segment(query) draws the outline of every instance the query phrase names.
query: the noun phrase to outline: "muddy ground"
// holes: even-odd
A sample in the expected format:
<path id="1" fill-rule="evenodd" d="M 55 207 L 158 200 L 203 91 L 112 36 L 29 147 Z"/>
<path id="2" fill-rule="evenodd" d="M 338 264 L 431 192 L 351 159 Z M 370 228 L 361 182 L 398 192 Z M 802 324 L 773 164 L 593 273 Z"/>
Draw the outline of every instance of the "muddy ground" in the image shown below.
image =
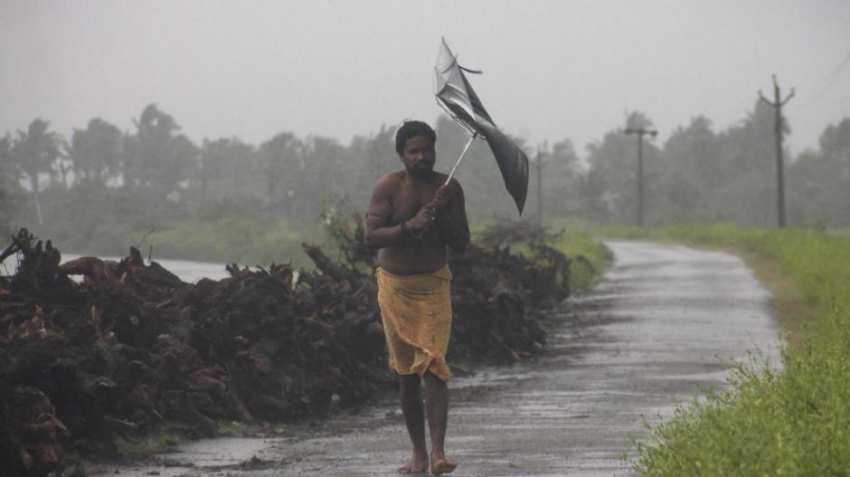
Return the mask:
<path id="1" fill-rule="evenodd" d="M 533 362 L 499 368 L 482 368 L 473 376 L 457 378 L 450 385 L 452 403 L 447 444 L 450 453 L 460 464 L 454 476 L 591 476 L 630 475 L 630 461 L 635 457 L 635 442 L 647 439 L 647 426 L 669 417 L 676 405 L 697 398 L 708 389 L 723 386 L 731 367 L 755 353 L 778 367 L 778 331 L 769 311 L 768 295 L 738 258 L 721 253 L 648 243 L 609 241 L 616 261 L 599 285 L 587 296 L 571 299 L 552 316 L 561 324 L 551 331 L 546 354 Z M 386 396 L 367 407 L 326 420 L 277 429 L 279 436 L 201 440 L 180 447 L 177 452 L 158 456 L 145 465 L 92 467 L 92 474 L 135 476 L 267 475 L 296 476 L 390 476 L 408 455 L 409 444 L 394 396 Z"/>

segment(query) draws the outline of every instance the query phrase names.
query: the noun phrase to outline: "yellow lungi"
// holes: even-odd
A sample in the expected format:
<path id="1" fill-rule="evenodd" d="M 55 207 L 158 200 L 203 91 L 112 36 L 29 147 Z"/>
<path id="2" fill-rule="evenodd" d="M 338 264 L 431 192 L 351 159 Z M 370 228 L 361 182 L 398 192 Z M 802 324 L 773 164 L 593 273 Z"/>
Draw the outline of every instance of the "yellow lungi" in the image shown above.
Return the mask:
<path id="1" fill-rule="evenodd" d="M 428 370 L 443 381 L 449 380 L 451 374 L 445 359 L 450 337 L 452 317 L 450 285 L 452 276 L 447 265 L 430 274 L 398 275 L 387 272 L 381 268 L 377 268 L 378 299 L 389 355 L 389 366 L 399 374 L 404 375 L 417 374 L 421 376 Z"/>

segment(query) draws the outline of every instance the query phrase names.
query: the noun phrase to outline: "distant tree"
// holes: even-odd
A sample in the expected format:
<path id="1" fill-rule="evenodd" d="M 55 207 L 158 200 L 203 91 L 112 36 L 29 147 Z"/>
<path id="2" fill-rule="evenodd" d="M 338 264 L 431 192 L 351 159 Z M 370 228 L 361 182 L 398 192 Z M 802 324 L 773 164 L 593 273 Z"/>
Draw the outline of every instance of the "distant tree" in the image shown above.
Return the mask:
<path id="1" fill-rule="evenodd" d="M 577 182 L 580 173 L 578 157 L 576 153 L 572 142 L 568 139 L 563 139 L 552 146 L 551 150 L 547 150 L 545 154 L 545 165 L 543 177 L 544 213 L 547 217 L 553 215 L 564 217 L 579 214 L 579 195 Z"/>
<path id="2" fill-rule="evenodd" d="M 28 179 L 35 206 L 38 224 L 43 224 L 43 217 L 39 198 L 40 186 L 39 182 L 41 174 L 50 175 L 55 161 L 61 157 L 61 148 L 64 142 L 63 138 L 57 133 L 49 130 L 49 122 L 41 119 L 35 119 L 30 124 L 27 131 L 19 131 L 11 149 L 12 160 L 16 167 L 25 174 Z"/>
<path id="3" fill-rule="evenodd" d="M 323 204 L 329 204 L 346 197 L 346 177 L 350 177 L 357 172 L 345 162 L 346 151 L 335 139 L 319 136 L 308 137 L 303 145 L 302 154 L 300 190 L 296 189 L 296 194 L 291 198 L 299 204 L 300 217 L 307 220 L 318 218 L 322 211 Z"/>
<path id="4" fill-rule="evenodd" d="M 850 118 L 845 118 L 835 125 L 828 125 L 819 138 L 820 151 L 807 150 L 800 154 L 787 170 L 789 199 L 789 221 L 795 225 L 838 226 L 847 227 L 850 223 L 850 167 Z"/>
<path id="5" fill-rule="evenodd" d="M 836 125 L 828 125 L 819 138 L 820 149 L 824 159 L 840 167 L 842 175 L 846 178 L 850 173 L 850 118 L 844 118 Z"/>
<path id="6" fill-rule="evenodd" d="M 605 178 L 602 169 L 598 167 L 592 167 L 577 177 L 576 183 L 578 196 L 577 204 L 579 209 L 579 215 L 587 219 L 600 222 L 606 222 L 610 221 L 612 212 L 607 202 Z"/>
<path id="7" fill-rule="evenodd" d="M 6 239 L 11 231 L 11 226 L 12 218 L 17 211 L 19 194 L 18 175 L 12 162 L 12 150 L 13 142 L 11 136 L 7 135 L 0 138 L 0 238 Z"/>
<path id="8" fill-rule="evenodd" d="M 142 112 L 138 120 L 134 120 L 137 130 L 135 135 L 126 136 L 124 174 L 125 185 L 147 189 L 154 196 L 163 198 L 177 190 L 178 185 L 189 178 L 193 167 L 197 164 L 198 149 L 186 136 L 175 134 L 181 129 L 173 117 L 158 109 L 155 104 L 150 104 Z"/>
<path id="9" fill-rule="evenodd" d="M 69 147 L 66 154 L 72 163 L 75 176 L 79 179 L 104 184 L 108 177 L 118 175 L 123 153 L 124 141 L 122 133 L 117 127 L 99 118 L 95 118 L 90 120 L 86 129 L 74 129 Z"/>
<path id="10" fill-rule="evenodd" d="M 651 120 L 646 114 L 639 111 L 635 111 L 627 113 L 624 128 L 636 128 L 650 129 L 654 128 L 654 124 Z"/>
<path id="11" fill-rule="evenodd" d="M 387 172 L 401 168 L 401 166 L 394 148 L 395 129 L 382 124 L 378 132 L 367 137 L 355 135 L 346 151 L 346 170 L 352 171 L 352 175 L 347 178 L 346 190 L 355 209 L 365 210 L 377 179 Z"/>
<path id="12" fill-rule="evenodd" d="M 688 127 L 679 127 L 668 138 L 659 159 L 659 179 L 657 187 L 658 200 L 656 210 L 662 222 L 691 222 L 711 220 L 713 214 L 708 209 L 709 198 L 715 189 L 726 180 L 731 171 L 724 170 L 718 140 L 711 128 L 711 121 L 702 115 L 692 119 Z"/>
<path id="13" fill-rule="evenodd" d="M 839 225 L 847 224 L 846 218 L 842 219 L 848 204 L 847 195 L 844 191 L 848 187 L 836 187 L 841 181 L 836 179 L 839 175 L 822 155 L 821 151 L 808 149 L 802 152 L 797 157 L 787 168 L 788 223 L 797 226 L 816 226 Z"/>
<path id="14" fill-rule="evenodd" d="M 390 171 L 402 167 L 395 149 L 395 136 L 396 128 L 392 127 L 388 127 L 382 124 L 378 132 L 369 139 L 364 146 L 365 150 L 366 166 L 361 170 L 367 177 L 367 183 L 374 185 L 375 181 L 384 174 Z M 371 187 L 369 191 L 371 194 Z"/>
<path id="15" fill-rule="evenodd" d="M 623 128 L 610 131 L 604 135 L 602 141 L 589 144 L 587 148 L 589 169 L 580 189 L 585 195 L 582 200 L 589 207 L 597 209 L 604 203 L 607 210 L 606 216 L 616 222 L 631 224 L 635 222 L 637 199 L 637 184 L 636 179 L 637 163 L 637 148 L 635 137 L 624 135 L 624 128 L 653 128 L 652 121 L 641 112 L 632 112 L 627 117 Z M 655 208 L 657 205 L 656 189 L 659 149 L 645 136 L 643 150 L 646 217 L 656 217 Z"/>
<path id="16" fill-rule="evenodd" d="M 770 226 L 776 223 L 776 178 L 774 140 L 774 113 L 771 108 L 759 100 L 755 100 L 754 107 L 744 120 L 717 135 L 718 136 L 721 176 L 725 178 L 712 192 L 710 207 L 716 215 L 715 220 L 729 221 L 752 226 Z M 791 130 L 785 125 L 786 133 Z"/>
<path id="17" fill-rule="evenodd" d="M 233 138 L 222 138 L 214 140 L 204 139 L 200 150 L 198 166 L 196 170 L 201 190 L 201 201 L 204 202 L 211 198 L 216 199 L 238 195 L 251 172 L 254 152 L 254 147 L 233 136 Z M 209 194 L 208 189 L 212 183 L 215 187 L 215 194 Z"/>
<path id="18" fill-rule="evenodd" d="M 295 215 L 297 202 L 296 195 L 301 193 L 303 188 L 302 173 L 304 169 L 303 144 L 295 135 L 289 132 L 283 132 L 276 135 L 271 139 L 261 144 L 258 152 L 260 164 L 260 170 L 266 177 L 266 193 L 269 210 L 274 214 L 278 208 L 282 208 L 284 214 L 291 217 Z"/>
<path id="19" fill-rule="evenodd" d="M 600 142 L 588 144 L 587 149 L 587 157 L 589 166 L 588 175 L 593 177 L 593 183 L 587 183 L 584 192 L 592 192 L 594 196 L 585 198 L 585 202 L 599 204 L 604 203 L 608 214 L 613 220 L 632 223 L 634 215 L 631 209 L 632 205 L 636 203 L 635 190 L 635 163 L 636 149 L 634 143 L 634 138 L 625 136 L 619 129 L 605 134 Z"/>
<path id="20" fill-rule="evenodd" d="M 198 147 L 186 136 L 181 134 L 173 138 L 170 149 L 171 155 L 171 170 L 176 176 L 163 182 L 171 192 L 175 191 L 181 183 L 187 182 L 192 177 L 196 175 L 194 170 L 197 166 L 200 152 Z"/>

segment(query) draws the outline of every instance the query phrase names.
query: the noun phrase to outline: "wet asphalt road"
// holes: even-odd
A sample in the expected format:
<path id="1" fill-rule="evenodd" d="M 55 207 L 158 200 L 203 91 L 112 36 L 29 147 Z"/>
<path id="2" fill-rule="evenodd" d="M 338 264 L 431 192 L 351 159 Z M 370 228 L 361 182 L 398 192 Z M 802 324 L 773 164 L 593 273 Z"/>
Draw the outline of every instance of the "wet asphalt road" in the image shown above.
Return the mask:
<path id="1" fill-rule="evenodd" d="M 753 352 L 778 363 L 778 331 L 768 309 L 769 296 L 737 257 L 676 246 L 636 242 L 608 241 L 616 261 L 593 292 L 569 302 L 559 311 L 564 323 L 550 334 L 549 350 L 544 358 L 510 367 L 482 369 L 474 376 L 452 380 L 447 451 L 459 464 L 453 476 L 595 476 L 630 475 L 630 460 L 634 458 L 635 441 L 647 438 L 647 426 L 671 416 L 675 406 L 700 396 L 706 389 L 723 385 L 730 368 Z M 384 399 L 356 414 L 341 415 L 312 428 L 290 428 L 285 437 L 269 439 L 220 439 L 196 442 L 162 458 L 170 465 L 95 469 L 99 472 L 124 475 L 192 475 L 390 476 L 409 456 L 409 443 L 396 401 Z M 238 465 L 256 455 L 262 462 L 245 470 Z"/>

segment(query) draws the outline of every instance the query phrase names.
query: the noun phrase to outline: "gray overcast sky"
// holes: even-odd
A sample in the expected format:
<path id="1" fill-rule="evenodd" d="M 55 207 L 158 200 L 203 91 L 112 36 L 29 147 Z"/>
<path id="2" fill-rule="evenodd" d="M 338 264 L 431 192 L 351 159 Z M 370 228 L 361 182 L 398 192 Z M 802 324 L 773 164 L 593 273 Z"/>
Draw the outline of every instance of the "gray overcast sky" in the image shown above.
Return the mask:
<path id="1" fill-rule="evenodd" d="M 850 114 L 850 0 L 752 1 L 329 1 L 62 1 L 0 0 L 0 134 L 24 128 L 35 116 L 47 119 L 65 136 L 97 116 L 128 130 L 145 105 L 153 101 L 173 116 L 193 140 L 234 135 L 256 144 L 285 129 L 303 135 L 312 133 L 335 137 L 346 143 L 355 135 L 369 135 L 383 123 L 394 124 L 405 118 L 435 119 L 440 111 L 433 100 L 433 66 L 440 37 L 445 36 L 465 66 L 485 70 L 471 81 L 499 126 L 534 143 L 571 138 L 583 154 L 584 146 L 623 122 L 625 111 L 640 110 L 649 115 L 665 138 L 676 126 L 686 125 L 693 116 L 705 113 L 719 130 L 739 121 L 752 108 L 758 89 L 772 95 L 770 74 L 776 72 L 784 91 L 795 85 L 798 94 L 786 108 L 793 133 L 787 140 L 793 151 L 815 146 L 822 128 Z"/>

